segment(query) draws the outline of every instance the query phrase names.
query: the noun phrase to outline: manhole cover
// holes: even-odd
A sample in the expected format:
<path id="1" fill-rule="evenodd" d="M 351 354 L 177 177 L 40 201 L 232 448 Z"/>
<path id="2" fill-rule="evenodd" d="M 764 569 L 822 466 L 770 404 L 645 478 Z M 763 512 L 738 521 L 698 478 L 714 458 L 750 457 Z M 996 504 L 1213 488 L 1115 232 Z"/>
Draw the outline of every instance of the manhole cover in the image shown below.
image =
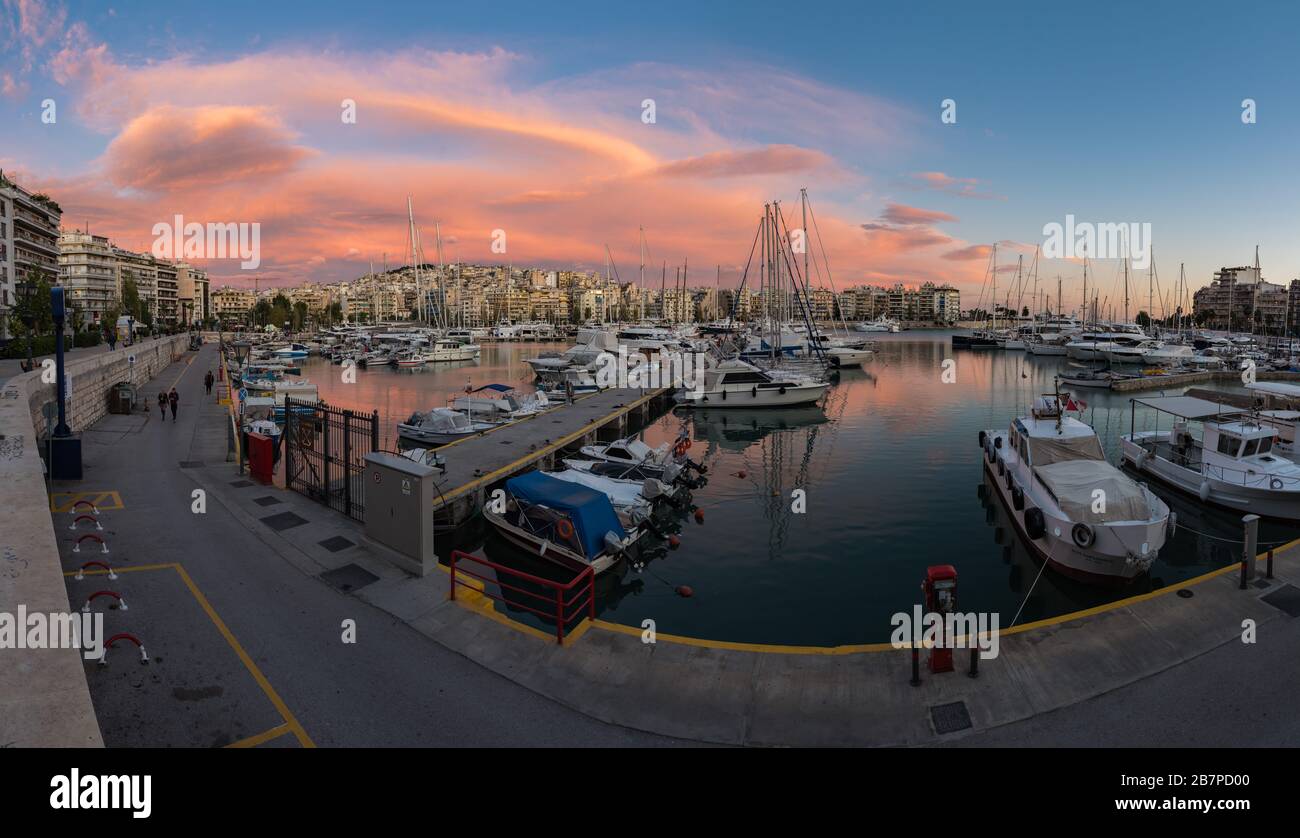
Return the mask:
<path id="1" fill-rule="evenodd" d="M 1275 591 L 1262 597 L 1263 601 L 1283 611 L 1291 617 L 1300 616 L 1300 588 L 1287 584 Z"/>
<path id="2" fill-rule="evenodd" d="M 281 499 L 273 496 L 264 496 L 255 499 L 254 502 L 262 506 L 269 506 L 282 503 Z"/>
<path id="3" fill-rule="evenodd" d="M 337 552 L 355 545 L 348 539 L 341 536 L 336 536 L 317 543 L 331 552 Z"/>
<path id="4" fill-rule="evenodd" d="M 967 707 L 963 701 L 960 701 L 931 707 L 932 723 L 937 734 L 948 734 L 971 728 L 972 724 Z"/>
<path id="5" fill-rule="evenodd" d="M 179 461 L 179 467 L 184 468 L 199 468 L 205 465 L 203 461 L 188 460 L 186 461 Z"/>
<path id="6" fill-rule="evenodd" d="M 1194 592 L 1189 589 L 1184 588 L 1176 591 L 1176 595 L 1181 598 L 1191 598 L 1194 596 Z"/>
<path id="7" fill-rule="evenodd" d="M 266 525 L 277 531 L 282 531 L 297 526 L 308 523 L 308 521 L 300 516 L 292 512 L 285 512 L 259 519 Z"/>
<path id="8" fill-rule="evenodd" d="M 251 481 L 243 480 L 238 480 L 230 483 L 231 486 L 235 488 L 243 488 L 255 485 Z"/>
<path id="9" fill-rule="evenodd" d="M 379 577 L 353 563 L 320 574 L 320 578 L 337 589 L 344 592 L 352 592 L 378 581 Z"/>

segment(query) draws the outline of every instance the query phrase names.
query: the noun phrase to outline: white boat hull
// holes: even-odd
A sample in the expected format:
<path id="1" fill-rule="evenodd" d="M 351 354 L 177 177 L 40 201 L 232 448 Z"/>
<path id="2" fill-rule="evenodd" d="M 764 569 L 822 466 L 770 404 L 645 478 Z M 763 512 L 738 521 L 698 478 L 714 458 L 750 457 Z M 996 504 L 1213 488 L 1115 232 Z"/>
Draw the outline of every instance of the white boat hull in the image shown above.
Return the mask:
<path id="1" fill-rule="evenodd" d="M 1140 443 L 1144 441 L 1168 441 L 1168 432 L 1145 431 L 1121 437 L 1121 460 L 1140 473 L 1153 476 L 1167 484 L 1210 503 L 1236 510 L 1279 519 L 1300 520 L 1300 481 L 1278 479 L 1271 486 L 1269 476 L 1261 475 L 1256 485 L 1227 482 L 1180 465 L 1163 457 L 1150 454 Z"/>
<path id="2" fill-rule="evenodd" d="M 674 399 L 679 403 L 700 406 L 707 406 L 712 409 L 732 408 L 780 407 L 807 404 L 817 401 L 829 386 L 823 383 L 801 383 L 779 386 L 767 385 L 761 388 L 753 387 L 744 384 L 724 385 L 719 389 L 711 391 L 698 391 L 691 389 L 680 389 L 674 393 Z"/>

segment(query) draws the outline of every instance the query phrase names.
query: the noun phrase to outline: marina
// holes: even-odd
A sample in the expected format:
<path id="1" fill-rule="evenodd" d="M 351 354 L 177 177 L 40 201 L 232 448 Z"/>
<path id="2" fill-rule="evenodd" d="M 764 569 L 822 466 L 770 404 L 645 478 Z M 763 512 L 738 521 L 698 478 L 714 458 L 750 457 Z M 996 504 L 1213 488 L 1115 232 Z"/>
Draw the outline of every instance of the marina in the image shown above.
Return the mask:
<path id="1" fill-rule="evenodd" d="M 556 570 L 495 528 L 479 513 L 507 479 L 536 471 L 591 471 L 587 451 L 627 437 L 657 449 L 691 439 L 690 456 L 708 470 L 689 491 L 689 507 L 660 513 L 635 562 L 601 566 L 594 594 L 597 617 L 631 626 L 650 616 L 670 622 L 680 634 L 723 641 L 828 646 L 881 641 L 887 616 L 909 597 L 926 556 L 951 555 L 961 574 L 964 600 L 1003 615 L 1004 622 L 1044 619 L 1170 585 L 1233 562 L 1232 542 L 1241 538 L 1240 520 L 1226 510 L 1197 508 L 1196 500 L 1153 480 L 1148 487 L 1151 508 L 1168 507 L 1170 520 L 1153 522 L 1150 535 L 1133 543 L 1118 585 L 1074 578 L 1056 568 L 1042 572 L 1044 555 L 1026 535 L 1023 518 L 986 455 L 971 456 L 976 436 L 1027 413 L 1053 387 L 1077 401 L 1068 421 L 1094 430 L 1107 467 L 1121 465 L 1122 434 L 1155 423 L 1156 411 L 1132 403 L 1124 391 L 1072 388 L 1060 383 L 1074 368 L 1068 357 L 1016 352 L 964 352 L 951 348 L 951 332 L 881 334 L 870 363 L 837 372 L 812 404 L 760 407 L 677 403 L 671 390 L 602 390 L 510 424 L 483 428 L 428 454 L 439 469 L 434 507 L 439 557 L 458 549 L 529 573 L 556 574 Z M 353 381 L 321 357 L 302 360 L 302 374 L 317 384 L 323 402 L 377 415 L 381 448 L 409 447 L 396 428 L 412 412 L 459 399 L 486 386 L 526 391 L 537 372 L 529 360 L 545 350 L 561 356 L 568 345 L 488 341 L 476 363 L 446 365 L 411 375 L 387 366 L 357 371 Z M 1233 372 L 1205 372 L 1167 379 L 1163 394 L 1178 393 L 1193 382 L 1231 399 L 1247 392 Z M 1283 521 L 1265 520 L 1260 543 L 1282 543 L 1300 534 L 1300 529 Z M 510 619 L 541 627 L 545 623 L 525 611 L 513 611 Z M 944 383 L 945 361 L 955 361 L 956 381 Z"/>

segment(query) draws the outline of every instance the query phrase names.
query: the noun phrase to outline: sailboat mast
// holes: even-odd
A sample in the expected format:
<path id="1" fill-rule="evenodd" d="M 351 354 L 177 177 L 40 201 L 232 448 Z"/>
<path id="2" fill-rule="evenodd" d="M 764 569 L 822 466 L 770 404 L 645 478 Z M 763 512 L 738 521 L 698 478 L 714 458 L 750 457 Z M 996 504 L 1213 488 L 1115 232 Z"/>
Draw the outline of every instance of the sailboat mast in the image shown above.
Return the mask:
<path id="1" fill-rule="evenodd" d="M 639 320 L 644 322 L 645 280 L 645 245 L 644 226 L 639 227 L 640 239 L 640 265 L 638 295 L 640 300 L 639 313 Z"/>

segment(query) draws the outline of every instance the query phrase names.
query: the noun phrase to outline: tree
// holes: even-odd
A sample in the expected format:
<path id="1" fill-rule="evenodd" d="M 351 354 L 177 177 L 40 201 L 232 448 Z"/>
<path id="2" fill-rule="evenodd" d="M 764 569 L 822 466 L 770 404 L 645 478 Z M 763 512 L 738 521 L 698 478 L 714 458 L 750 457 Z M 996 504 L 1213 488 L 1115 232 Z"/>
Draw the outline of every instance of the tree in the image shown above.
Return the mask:
<path id="1" fill-rule="evenodd" d="M 1135 322 L 1142 328 L 1148 328 L 1151 324 L 1151 317 L 1144 309 L 1136 314 Z"/>
<path id="2" fill-rule="evenodd" d="M 264 298 L 258 300 L 253 309 L 254 324 L 258 326 L 264 326 L 271 322 L 273 308 L 271 302 Z"/>
<path id="3" fill-rule="evenodd" d="M 292 316 L 293 327 L 295 331 L 301 331 L 304 327 L 307 321 L 308 313 L 308 306 L 304 301 L 299 301 L 293 304 L 293 318 Z"/>

